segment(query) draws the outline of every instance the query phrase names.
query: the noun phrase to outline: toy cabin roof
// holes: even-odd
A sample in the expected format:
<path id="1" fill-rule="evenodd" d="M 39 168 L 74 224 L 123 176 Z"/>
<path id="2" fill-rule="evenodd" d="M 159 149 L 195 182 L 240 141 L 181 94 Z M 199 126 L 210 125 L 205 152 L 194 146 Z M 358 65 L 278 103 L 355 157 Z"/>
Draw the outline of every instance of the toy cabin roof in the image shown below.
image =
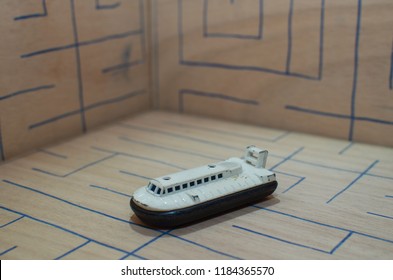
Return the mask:
<path id="1" fill-rule="evenodd" d="M 158 182 L 164 187 L 180 185 L 180 184 L 199 179 L 202 179 L 208 176 L 225 172 L 226 171 L 230 171 L 241 170 L 241 164 L 239 163 L 228 161 L 224 161 L 222 162 L 216 163 L 203 166 L 191 169 L 186 170 L 171 174 L 156 178 L 150 181 L 154 184 L 154 182 Z"/>

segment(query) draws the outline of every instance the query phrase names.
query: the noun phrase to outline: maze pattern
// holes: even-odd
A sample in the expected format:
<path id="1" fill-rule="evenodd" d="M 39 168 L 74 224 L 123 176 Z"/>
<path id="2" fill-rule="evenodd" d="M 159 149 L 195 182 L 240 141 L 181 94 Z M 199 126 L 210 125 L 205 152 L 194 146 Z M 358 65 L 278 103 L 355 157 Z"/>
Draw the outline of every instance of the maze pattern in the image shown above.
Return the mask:
<path id="1" fill-rule="evenodd" d="M 161 113 L 150 113 L 134 119 L 125 120 L 105 129 L 61 145 L 38 151 L 33 155 L 1 166 L 0 201 L 1 221 L 0 236 L 3 241 L 0 250 L 1 259 L 23 258 L 74 259 L 85 258 L 123 259 L 192 258 L 203 259 L 318 258 L 393 258 L 391 187 L 392 150 L 388 149 L 325 139 L 280 131 Z M 279 187 L 271 199 L 185 228 L 162 230 L 147 227 L 134 218 L 128 204 L 132 192 L 151 178 L 240 154 L 243 147 L 251 142 L 269 149 L 269 168 L 278 174 Z M 27 239 L 21 233 L 28 227 L 32 229 Z M 25 176 L 20 178 L 21 165 Z M 323 153 L 325 161 L 317 157 Z M 56 244 L 59 237 L 64 244 Z M 37 236 L 47 236 L 44 241 Z M 371 149 L 374 153 L 365 155 Z M 232 242 L 241 238 L 242 242 Z"/>
<path id="2" fill-rule="evenodd" d="M 49 46 L 45 45 L 45 41 L 41 44 L 36 44 L 27 51 L 18 54 L 18 59 L 22 60 L 22 65 L 34 64 L 40 61 L 56 60 L 61 61 L 63 57 L 68 55 L 75 60 L 67 61 L 70 65 L 74 64 L 75 68 L 69 67 L 63 65 L 60 77 L 56 77 L 57 83 L 33 84 L 29 87 L 20 89 L 17 83 L 11 92 L 0 92 L 0 105 L 4 110 L 0 127 L 3 136 L 0 142 L 0 156 L 3 161 L 6 157 L 11 137 L 29 137 L 30 133 L 39 128 L 60 122 L 66 119 L 79 120 L 79 124 L 74 123 L 74 127 L 80 127 L 80 132 L 85 132 L 99 122 L 94 115 L 88 116 L 88 112 L 98 109 L 106 111 L 136 97 L 136 102 L 147 108 L 148 102 L 147 84 L 137 83 L 130 78 L 130 72 L 133 68 L 146 64 L 147 55 L 145 41 L 146 32 L 145 27 L 145 4 L 143 0 L 122 1 L 104 0 L 77 1 L 69 0 L 62 2 L 42 0 L 35 3 L 24 2 L 19 9 L 23 14 L 17 14 L 13 16 L 14 23 L 6 22 L 21 32 L 25 32 L 30 29 L 32 34 L 40 33 L 39 28 L 50 38 L 52 32 L 41 27 L 43 22 L 65 21 L 64 29 L 55 32 L 64 32 L 63 44 Z M 45 93 L 47 103 L 55 102 L 58 109 L 57 114 L 42 118 L 33 117 L 20 133 L 14 132 L 18 129 L 9 125 L 9 119 L 23 118 L 22 113 L 17 116 L 5 113 L 10 106 L 19 106 L 19 102 L 33 98 L 40 101 Z M 63 95 L 64 83 L 68 84 L 67 78 L 75 85 L 76 91 L 67 93 L 60 102 L 56 95 Z M 95 68 L 100 59 L 109 60 L 104 56 L 112 57 L 118 61 L 99 69 Z M 69 104 L 72 100 L 77 101 L 78 107 L 70 110 L 62 103 Z M 96 24 L 96 20 L 102 22 L 103 27 L 106 23 L 113 24 L 99 29 L 90 27 Z M 117 115 L 124 115 L 124 108 L 117 113 L 111 113 L 110 119 Z M 118 24 L 125 21 L 132 23 L 132 28 Z M 41 80 L 48 80 L 50 76 L 36 77 L 37 83 Z M 45 104 L 41 104 L 43 111 L 50 111 Z M 116 44 L 120 47 L 124 45 L 120 54 L 118 48 L 110 44 Z M 25 75 L 29 70 L 20 69 L 21 75 Z M 44 62 L 41 67 L 49 67 L 49 63 Z M 99 56 L 90 56 L 88 52 L 95 53 Z M 59 15 L 61 8 L 67 10 Z M 103 85 L 98 89 L 94 83 Z M 143 73 L 144 67 L 136 70 Z M 118 92 L 128 87 L 127 92 Z M 119 76 L 123 76 L 123 81 L 119 82 Z M 16 152 L 10 151 L 8 158 Z M 43 135 L 48 132 L 35 132 Z M 29 74 L 33 77 L 38 75 L 34 73 Z M 133 22 L 139 22 L 136 27 Z M 66 30 L 72 31 L 69 35 Z M 9 56 L 12 50 L 8 49 Z M 28 46 L 23 46 L 24 51 Z M 4 80 L 9 84 L 10 80 Z M 38 45 L 42 46 L 35 49 Z M 137 96 L 146 96 L 141 98 Z"/>

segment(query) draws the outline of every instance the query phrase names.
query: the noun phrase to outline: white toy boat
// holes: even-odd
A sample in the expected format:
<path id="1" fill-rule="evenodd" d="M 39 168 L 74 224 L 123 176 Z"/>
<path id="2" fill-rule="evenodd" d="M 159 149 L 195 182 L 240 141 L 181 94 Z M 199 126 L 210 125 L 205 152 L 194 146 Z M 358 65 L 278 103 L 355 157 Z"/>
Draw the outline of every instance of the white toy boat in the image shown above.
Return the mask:
<path id="1" fill-rule="evenodd" d="M 130 201 L 130 206 L 136 215 L 147 224 L 159 227 L 174 227 L 201 219 L 245 205 L 255 203 L 274 192 L 277 187 L 276 175 L 265 168 L 268 152 L 252 146 L 248 146 L 244 158 L 231 158 L 224 161 L 187 170 L 153 179 L 147 185 L 135 191 Z"/>

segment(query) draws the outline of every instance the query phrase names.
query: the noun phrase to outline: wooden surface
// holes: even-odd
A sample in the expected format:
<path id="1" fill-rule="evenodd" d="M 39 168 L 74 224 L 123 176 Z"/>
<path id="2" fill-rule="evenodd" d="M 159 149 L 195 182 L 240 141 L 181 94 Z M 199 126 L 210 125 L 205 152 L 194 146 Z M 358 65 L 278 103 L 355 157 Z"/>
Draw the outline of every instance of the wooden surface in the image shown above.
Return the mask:
<path id="1" fill-rule="evenodd" d="M 151 112 L 132 118 L 126 119 L 61 144 L 43 149 L 0 166 L 0 259 L 230 259 L 234 258 L 249 259 L 393 259 L 393 149 L 358 144 L 295 133 L 162 112 Z M 130 209 L 129 200 L 133 191 L 146 183 L 149 178 L 243 154 L 244 147 L 251 144 L 270 150 L 267 167 L 276 172 L 279 186 L 275 193 L 265 201 L 188 227 L 166 231 L 152 229 L 141 225 Z"/>
<path id="2" fill-rule="evenodd" d="M 107 123 L 119 117 L 135 114 L 152 108 L 190 113 L 271 127 L 393 147 L 393 48 L 393 0 L 162 0 L 2 0 L 0 12 L 0 32 L 2 36 L 0 47 L 0 161 L 6 160 L 32 149 L 89 131 L 99 124 Z"/>
<path id="3" fill-rule="evenodd" d="M 152 0 L 151 13 L 153 48 L 152 54 L 154 87 L 152 94 L 157 107 L 164 109 L 220 118 L 265 126 L 393 147 L 393 48 L 393 0 L 255 0 Z"/>

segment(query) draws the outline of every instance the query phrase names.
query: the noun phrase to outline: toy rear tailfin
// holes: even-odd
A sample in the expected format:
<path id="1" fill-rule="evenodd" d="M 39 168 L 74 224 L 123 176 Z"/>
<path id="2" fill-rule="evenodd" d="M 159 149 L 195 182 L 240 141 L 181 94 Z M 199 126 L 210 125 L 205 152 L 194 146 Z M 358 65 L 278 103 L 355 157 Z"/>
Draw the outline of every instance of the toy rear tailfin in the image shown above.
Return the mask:
<path id="1" fill-rule="evenodd" d="M 252 145 L 247 147 L 245 152 L 245 156 L 244 160 L 248 163 L 252 165 L 257 168 L 265 168 L 268 154 L 268 152 L 269 151 L 260 149 Z"/>

